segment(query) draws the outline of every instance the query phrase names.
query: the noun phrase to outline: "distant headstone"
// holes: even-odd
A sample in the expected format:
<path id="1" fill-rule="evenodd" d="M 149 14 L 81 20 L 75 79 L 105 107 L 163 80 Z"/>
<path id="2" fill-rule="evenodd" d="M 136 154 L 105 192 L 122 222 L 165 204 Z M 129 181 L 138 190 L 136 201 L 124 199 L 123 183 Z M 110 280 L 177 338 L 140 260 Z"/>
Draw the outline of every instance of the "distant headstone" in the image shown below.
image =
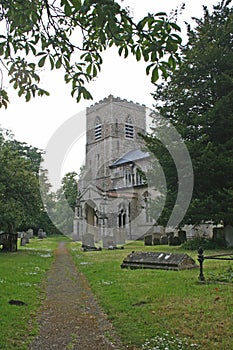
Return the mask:
<path id="1" fill-rule="evenodd" d="M 168 237 L 168 244 L 171 246 L 177 246 L 181 244 L 180 240 L 178 236 L 172 236 Z"/>
<path id="2" fill-rule="evenodd" d="M 115 242 L 114 237 L 110 236 L 106 236 L 104 237 L 103 238 L 103 248 L 108 249 L 116 249 L 116 240 Z"/>
<path id="3" fill-rule="evenodd" d="M 153 245 L 160 245 L 160 238 L 156 237 L 154 237 L 153 240 Z"/>
<path id="4" fill-rule="evenodd" d="M 121 245 L 125 244 L 126 240 L 126 230 L 124 229 L 115 229 L 114 231 L 113 229 L 114 242 L 115 240 L 116 244 Z"/>
<path id="5" fill-rule="evenodd" d="M 145 246 L 151 246 L 153 243 L 153 238 L 151 234 L 147 235 L 145 235 L 144 238 L 144 242 Z"/>
<path id="6" fill-rule="evenodd" d="M 222 227 L 214 227 L 213 230 L 213 240 L 218 240 L 224 237 L 224 228 Z"/>
<path id="7" fill-rule="evenodd" d="M 229 248 L 233 247 L 233 227 L 230 225 L 228 225 L 224 227 L 224 236 L 227 243 L 228 248 Z"/>
<path id="8" fill-rule="evenodd" d="M 168 243 L 168 237 L 164 235 L 162 236 L 161 236 L 160 240 L 160 244 L 163 245 L 167 245 Z"/>
<path id="9" fill-rule="evenodd" d="M 43 239 L 44 237 L 44 233 L 43 229 L 39 228 L 38 231 L 38 239 Z"/>
<path id="10" fill-rule="evenodd" d="M 213 230 L 213 236 L 212 240 L 218 243 L 218 244 L 222 244 L 223 246 L 227 244 L 226 243 L 224 229 L 223 227 L 214 227 Z"/>
<path id="11" fill-rule="evenodd" d="M 29 229 L 26 231 L 26 235 L 29 239 L 32 238 L 33 238 L 33 229 Z"/>
<path id="12" fill-rule="evenodd" d="M 20 241 L 20 246 L 25 246 L 28 242 L 26 237 L 22 237 Z"/>
<path id="13" fill-rule="evenodd" d="M 187 241 L 186 232 L 187 231 L 181 230 L 178 231 L 178 236 L 181 244 L 182 244 Z"/>
<path id="14" fill-rule="evenodd" d="M 121 263 L 121 268 L 140 269 L 154 269 L 177 270 L 181 270 L 195 268 L 199 267 L 195 263 L 194 259 L 192 259 L 189 255 L 185 254 L 166 253 L 162 252 L 133 252 L 124 259 L 122 265 Z"/>
<path id="15" fill-rule="evenodd" d="M 83 235 L 82 242 L 82 247 L 89 247 L 94 248 L 95 246 L 94 239 L 94 235 L 90 233 L 85 233 L 87 234 Z"/>

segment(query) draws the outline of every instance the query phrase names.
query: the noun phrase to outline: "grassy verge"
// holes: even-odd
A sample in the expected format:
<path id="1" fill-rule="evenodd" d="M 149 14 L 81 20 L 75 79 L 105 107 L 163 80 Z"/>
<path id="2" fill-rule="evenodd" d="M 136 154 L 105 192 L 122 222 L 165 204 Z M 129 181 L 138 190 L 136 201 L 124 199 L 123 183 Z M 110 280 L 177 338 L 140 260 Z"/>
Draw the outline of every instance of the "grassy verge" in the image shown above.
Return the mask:
<path id="1" fill-rule="evenodd" d="M 146 247 L 140 242 L 134 242 L 122 250 L 90 252 L 82 252 L 79 245 L 75 243 L 70 243 L 71 251 L 79 269 L 86 275 L 91 287 L 103 308 L 113 323 L 125 345 L 132 349 L 170 349 L 175 350 L 184 349 L 229 350 L 233 348 L 233 337 L 232 333 L 233 325 L 233 285 L 216 282 L 203 284 L 198 281 L 199 269 L 179 271 L 147 270 L 128 270 L 119 268 L 124 257 L 133 250 L 184 252 L 180 248 L 163 246 L 151 247 Z M 204 271 L 207 278 L 210 272 L 217 274 L 225 268 L 232 266 L 232 262 L 208 260 L 204 262 Z M 196 259 L 197 253 L 187 253 Z"/>
<path id="2" fill-rule="evenodd" d="M 50 267 L 53 261 L 54 250 L 57 246 L 59 241 L 67 239 L 61 235 L 57 237 L 47 238 L 43 240 L 31 239 L 29 244 L 24 247 L 20 247 L 17 253 L 0 253 L 0 322 L 1 326 L 0 339 L 0 349 L 11 350 L 11 349 L 26 350 L 31 339 L 37 332 L 36 313 L 41 302 L 44 296 L 43 290 L 46 272 Z M 21 306 L 8 304 L 11 299 L 23 301 L 26 305 Z"/>

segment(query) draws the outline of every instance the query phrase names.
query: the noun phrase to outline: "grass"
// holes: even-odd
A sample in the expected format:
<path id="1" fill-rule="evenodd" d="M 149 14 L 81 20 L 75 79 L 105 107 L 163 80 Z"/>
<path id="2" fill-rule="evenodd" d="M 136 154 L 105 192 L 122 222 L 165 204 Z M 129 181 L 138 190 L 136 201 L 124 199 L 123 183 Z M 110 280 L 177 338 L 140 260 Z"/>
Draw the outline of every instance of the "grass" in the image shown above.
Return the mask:
<path id="1" fill-rule="evenodd" d="M 47 238 L 43 240 L 31 239 L 29 244 L 24 247 L 19 247 L 18 252 L 12 253 L 0 253 L 0 321 L 1 325 L 0 340 L 0 349 L 11 350 L 11 349 L 26 350 L 31 339 L 37 332 L 36 315 L 39 307 L 44 296 L 43 290 L 46 272 L 50 267 L 53 261 L 53 252 L 61 239 L 65 241 L 65 237 L 61 236 L 57 237 Z M 8 304 L 11 299 L 25 302 L 27 305 L 21 306 Z"/>
<path id="2" fill-rule="evenodd" d="M 199 269 L 179 271 L 149 270 L 135 270 L 121 269 L 120 266 L 125 256 L 133 250 L 185 252 L 178 247 L 159 246 L 151 247 L 145 247 L 142 242 L 133 242 L 123 250 L 92 252 L 82 252 L 78 243 L 71 243 L 71 250 L 79 270 L 85 274 L 98 300 L 117 330 L 125 346 L 129 346 L 147 349 L 193 349 L 197 343 L 198 348 L 207 350 L 220 349 L 229 350 L 233 348 L 233 337 L 232 333 L 233 325 L 233 285 L 216 282 L 203 284 L 198 281 Z M 204 272 L 207 278 L 209 273 L 217 275 L 219 271 L 229 267 L 233 262 L 206 260 L 204 264 Z M 153 341 L 157 336 L 164 339 L 164 348 L 162 345 L 158 348 L 153 345 Z M 197 259 L 197 253 L 187 253 Z M 175 339 L 179 339 L 181 348 Z M 204 252 L 212 255 L 212 251 Z"/>
<path id="3" fill-rule="evenodd" d="M 198 278 L 199 270 L 170 271 L 156 270 L 129 270 L 120 268 L 123 258 L 133 250 L 158 251 L 183 253 L 185 251 L 177 247 L 159 246 L 145 247 L 142 242 L 133 242 L 126 246 L 124 250 L 88 252 L 82 252 L 79 243 L 69 242 L 69 247 L 79 270 L 85 274 L 93 291 L 103 308 L 114 325 L 124 345 L 124 349 L 167 350 L 187 350 L 191 349 L 218 350 L 229 350 L 233 348 L 233 337 L 232 333 L 233 325 L 233 284 L 218 281 L 232 281 L 232 262 L 211 260 L 205 260 L 204 265 L 204 273 L 207 279 L 207 283 L 199 283 Z M 60 240 L 67 240 L 66 237 L 49 237 L 43 240 L 32 239 L 27 247 L 20 247 L 18 253 L 0 253 L 0 320 L 1 324 L 0 341 L 0 349 L 13 350 L 26 350 L 31 340 L 37 333 L 36 315 L 44 297 L 44 285 L 46 273 L 53 261 L 53 253 Z M 8 303 L 12 298 L 26 302 L 28 306 L 16 306 Z M 197 252 L 187 252 L 196 259 Z M 205 251 L 206 256 L 218 251 Z"/>

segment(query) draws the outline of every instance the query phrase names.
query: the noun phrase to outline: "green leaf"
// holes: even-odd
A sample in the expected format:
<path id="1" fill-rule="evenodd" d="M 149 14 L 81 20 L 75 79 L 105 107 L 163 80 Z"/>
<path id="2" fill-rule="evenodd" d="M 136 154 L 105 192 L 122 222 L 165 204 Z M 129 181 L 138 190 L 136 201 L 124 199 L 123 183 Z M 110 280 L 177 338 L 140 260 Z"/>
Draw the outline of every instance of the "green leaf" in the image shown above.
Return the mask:
<path id="1" fill-rule="evenodd" d="M 98 73 L 96 66 L 94 66 L 93 69 L 93 77 L 96 77 Z"/>
<path id="2" fill-rule="evenodd" d="M 92 66 L 92 64 L 89 64 L 86 69 L 86 72 L 89 76 L 91 74 Z"/>
<path id="3" fill-rule="evenodd" d="M 67 1 L 64 7 L 64 11 L 66 16 L 68 16 L 68 17 L 72 15 L 72 8 L 68 2 Z"/>
<path id="4" fill-rule="evenodd" d="M 152 83 L 155 83 L 158 79 L 159 78 L 158 67 L 157 66 L 153 69 L 152 73 L 151 80 Z"/>
<path id="5" fill-rule="evenodd" d="M 70 0 L 70 1 L 74 7 L 76 11 L 79 11 L 81 7 L 81 1 L 79 0 Z"/>
<path id="6" fill-rule="evenodd" d="M 56 63 L 55 65 L 56 69 L 59 69 L 61 66 L 62 65 L 61 58 L 59 58 Z"/>
<path id="7" fill-rule="evenodd" d="M 150 70 L 154 65 L 154 63 L 151 64 L 146 67 L 146 74 L 149 75 L 150 71 Z"/>
<path id="8" fill-rule="evenodd" d="M 176 62 L 173 56 L 171 54 L 170 57 L 168 59 L 168 63 L 173 70 L 176 68 Z"/>
<path id="9" fill-rule="evenodd" d="M 45 63 L 46 58 L 47 56 L 46 55 L 44 56 L 39 60 L 38 65 L 39 67 L 43 67 Z"/>
<path id="10" fill-rule="evenodd" d="M 124 57 L 125 58 L 129 57 L 128 56 L 128 47 L 126 45 L 124 49 L 125 50 Z"/>
<path id="11" fill-rule="evenodd" d="M 54 60 L 52 56 L 49 56 L 49 57 L 51 68 L 52 71 L 54 68 Z"/>
<path id="12" fill-rule="evenodd" d="M 137 47 L 136 54 L 136 60 L 139 61 L 140 61 L 141 57 L 141 52 L 140 47 Z"/>
<path id="13" fill-rule="evenodd" d="M 4 53 L 4 47 L 1 43 L 0 45 L 0 55 L 1 57 Z"/>
<path id="14" fill-rule="evenodd" d="M 124 48 L 124 46 L 121 46 L 118 51 L 119 56 L 121 56 Z"/>
<path id="15" fill-rule="evenodd" d="M 25 97 L 27 103 L 31 98 L 31 94 L 30 91 L 27 91 L 26 96 Z"/>

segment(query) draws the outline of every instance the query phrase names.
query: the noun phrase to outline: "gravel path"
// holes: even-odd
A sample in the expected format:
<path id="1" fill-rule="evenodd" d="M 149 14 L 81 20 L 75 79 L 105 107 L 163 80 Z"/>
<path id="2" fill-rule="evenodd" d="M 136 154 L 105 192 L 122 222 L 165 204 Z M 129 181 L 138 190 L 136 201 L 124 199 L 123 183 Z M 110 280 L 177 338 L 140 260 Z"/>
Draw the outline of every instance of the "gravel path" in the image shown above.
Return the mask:
<path id="1" fill-rule="evenodd" d="M 107 319 L 103 312 L 99 307 L 91 292 L 85 277 L 77 271 L 76 267 L 64 243 L 60 243 L 59 247 L 55 252 L 55 260 L 51 269 L 48 274 L 48 279 L 46 289 L 46 296 L 38 316 L 38 321 L 40 328 L 39 334 L 34 340 L 29 348 L 31 350 L 48 350 L 52 349 L 61 350 L 120 350 L 119 342 L 113 341 L 116 338 L 111 324 Z"/>

